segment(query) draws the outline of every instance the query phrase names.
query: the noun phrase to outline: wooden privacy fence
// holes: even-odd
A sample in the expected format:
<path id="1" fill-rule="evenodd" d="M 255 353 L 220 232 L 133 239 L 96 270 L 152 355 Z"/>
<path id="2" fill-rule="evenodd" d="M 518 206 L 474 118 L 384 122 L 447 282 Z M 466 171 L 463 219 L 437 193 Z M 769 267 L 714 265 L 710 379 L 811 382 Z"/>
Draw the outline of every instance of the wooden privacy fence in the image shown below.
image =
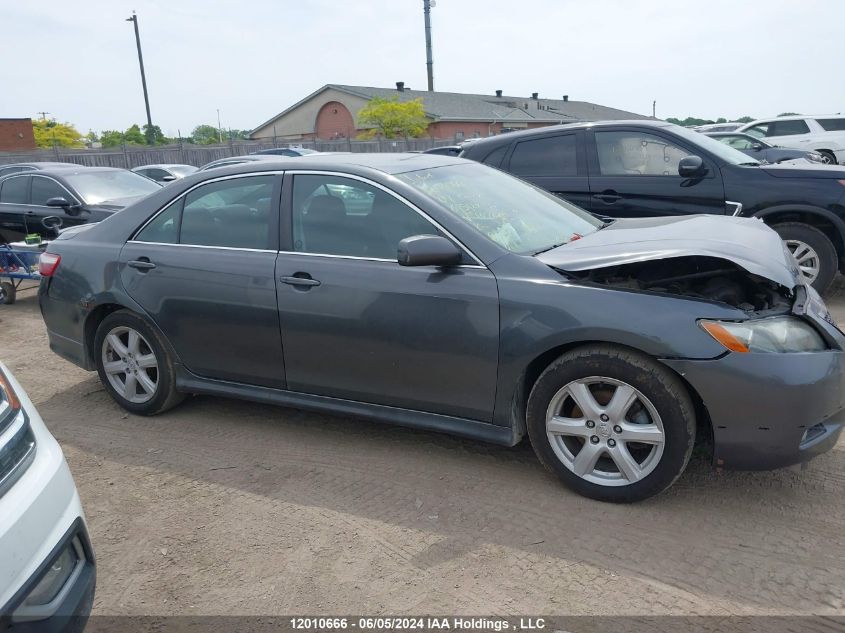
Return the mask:
<path id="1" fill-rule="evenodd" d="M 271 141 L 233 141 L 228 143 L 212 145 L 198 145 L 187 143 L 150 147 L 133 145 L 96 149 L 62 148 L 45 149 L 26 152 L 0 152 L 0 164 L 40 161 L 54 161 L 75 163 L 86 166 L 116 167 L 129 169 L 145 164 L 190 164 L 198 167 L 214 160 L 253 153 L 260 150 L 287 146 L 286 142 L 275 144 Z M 389 152 L 420 151 L 434 147 L 454 144 L 453 140 L 417 139 L 380 140 L 364 141 L 343 139 L 331 141 L 307 141 L 295 145 L 324 152 Z"/>

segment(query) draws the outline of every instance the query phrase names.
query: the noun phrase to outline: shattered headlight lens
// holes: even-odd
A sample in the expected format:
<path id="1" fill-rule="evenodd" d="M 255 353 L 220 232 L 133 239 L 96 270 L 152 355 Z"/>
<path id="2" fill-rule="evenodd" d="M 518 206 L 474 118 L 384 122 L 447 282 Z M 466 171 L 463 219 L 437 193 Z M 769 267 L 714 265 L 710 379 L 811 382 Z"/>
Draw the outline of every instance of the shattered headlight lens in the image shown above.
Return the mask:
<path id="1" fill-rule="evenodd" d="M 731 351 L 742 353 L 789 353 L 822 351 L 828 348 L 823 338 L 812 326 L 800 319 L 788 315 L 769 318 L 739 322 L 700 320 L 699 325 L 718 342 Z"/>

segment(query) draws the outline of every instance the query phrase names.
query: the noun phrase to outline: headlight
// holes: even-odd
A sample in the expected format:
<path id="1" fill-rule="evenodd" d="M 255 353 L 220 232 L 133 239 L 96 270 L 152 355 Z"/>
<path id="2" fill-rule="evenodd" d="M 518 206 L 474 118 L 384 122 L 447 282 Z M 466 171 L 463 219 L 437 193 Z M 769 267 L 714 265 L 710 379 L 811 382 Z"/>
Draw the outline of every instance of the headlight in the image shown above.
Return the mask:
<path id="1" fill-rule="evenodd" d="M 805 157 L 808 161 L 821 163 L 825 161 L 821 154 L 814 152 L 808 152 Z"/>
<path id="2" fill-rule="evenodd" d="M 812 352 L 826 350 L 827 346 L 818 332 L 810 325 L 798 318 L 784 316 L 741 322 L 731 322 L 700 320 L 699 325 L 718 342 L 731 351 L 743 353 L 753 352 L 764 353 L 779 353 Z"/>
<path id="3" fill-rule="evenodd" d="M 2 370 L 0 370 L 0 434 L 8 427 L 15 418 L 21 409 L 21 405 L 20 401 L 12 388 L 10 381 L 7 379 Z"/>

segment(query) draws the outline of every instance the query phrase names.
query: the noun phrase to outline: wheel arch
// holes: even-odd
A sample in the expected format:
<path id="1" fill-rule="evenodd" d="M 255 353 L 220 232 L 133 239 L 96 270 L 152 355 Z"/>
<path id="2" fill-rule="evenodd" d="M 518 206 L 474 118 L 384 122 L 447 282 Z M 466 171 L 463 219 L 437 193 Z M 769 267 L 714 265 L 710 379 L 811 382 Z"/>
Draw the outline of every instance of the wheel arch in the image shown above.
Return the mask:
<path id="1" fill-rule="evenodd" d="M 526 432 L 526 409 L 528 398 L 535 383 L 546 368 L 563 354 L 575 349 L 595 345 L 606 345 L 643 355 L 655 361 L 679 379 L 690 396 L 694 405 L 696 417 L 696 444 L 705 447 L 712 455 L 713 435 L 712 421 L 702 398 L 696 389 L 685 377 L 653 355 L 635 347 L 611 341 L 595 340 L 584 340 L 558 345 L 540 353 L 527 364 L 514 394 L 514 403 L 511 414 L 516 437 L 522 437 Z"/>
<path id="2" fill-rule="evenodd" d="M 157 325 L 148 315 L 132 306 L 128 306 L 114 301 L 110 301 L 99 304 L 91 310 L 84 320 L 83 331 L 83 345 L 86 369 L 92 370 L 96 369 L 96 352 L 94 348 L 96 333 L 103 320 L 111 314 L 119 310 L 126 310 L 142 319 L 156 331 L 174 360 L 174 364 L 179 364 L 178 356 L 170 342 Z"/>
<path id="3" fill-rule="evenodd" d="M 822 231 L 830 238 L 836 250 L 839 266 L 839 270 L 845 272 L 845 221 L 830 210 L 810 205 L 785 205 L 769 208 L 756 213 L 753 217 L 758 217 L 770 226 L 787 222 L 797 222 L 807 224 Z"/>

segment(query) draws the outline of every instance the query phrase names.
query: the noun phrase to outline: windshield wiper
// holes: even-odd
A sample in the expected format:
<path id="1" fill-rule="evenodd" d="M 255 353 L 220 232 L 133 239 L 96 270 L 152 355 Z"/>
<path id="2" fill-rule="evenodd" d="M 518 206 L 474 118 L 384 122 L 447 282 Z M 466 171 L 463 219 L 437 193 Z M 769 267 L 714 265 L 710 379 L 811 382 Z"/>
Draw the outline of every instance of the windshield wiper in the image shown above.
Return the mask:
<path id="1" fill-rule="evenodd" d="M 569 243 L 570 240 L 565 242 L 557 243 L 532 253 L 532 257 L 549 251 Z"/>

